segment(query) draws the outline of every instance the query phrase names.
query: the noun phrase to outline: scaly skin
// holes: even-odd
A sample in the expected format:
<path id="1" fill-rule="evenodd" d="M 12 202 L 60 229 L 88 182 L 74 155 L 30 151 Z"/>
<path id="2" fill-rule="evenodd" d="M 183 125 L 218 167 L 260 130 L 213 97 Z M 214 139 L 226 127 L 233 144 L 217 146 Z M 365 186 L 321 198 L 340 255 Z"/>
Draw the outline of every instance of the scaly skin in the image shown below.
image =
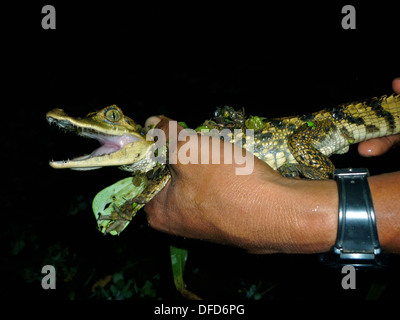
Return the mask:
<path id="1" fill-rule="evenodd" d="M 244 143 L 243 147 L 249 150 L 254 147 L 254 155 L 270 165 L 274 170 L 278 170 L 285 176 L 293 177 L 300 176 L 312 179 L 326 179 L 331 177 L 335 168 L 329 158 L 333 154 L 342 154 L 348 151 L 350 145 L 373 138 L 387 136 L 400 133 L 400 96 L 393 95 L 389 97 L 374 98 L 368 101 L 344 104 L 330 110 L 326 109 L 309 115 L 297 116 L 263 120 L 254 131 L 254 140 L 251 145 Z M 227 106 L 216 112 L 215 120 L 206 122 L 207 126 L 211 128 L 223 129 L 227 127 L 245 129 L 248 120 L 242 111 L 235 111 Z M 235 143 L 244 138 L 241 134 L 240 137 L 232 137 L 231 143 Z"/>
<path id="2" fill-rule="evenodd" d="M 84 118 L 76 118 L 68 116 L 62 109 L 53 109 L 47 113 L 46 118 L 49 123 L 58 125 L 62 130 L 75 132 L 80 136 L 97 139 L 103 146 L 96 150 L 90 155 L 79 157 L 71 160 L 63 161 L 50 161 L 50 166 L 57 169 L 69 168 L 76 170 L 88 170 L 95 169 L 107 166 L 120 166 L 122 170 L 133 171 L 138 170 L 142 172 L 150 171 L 155 165 L 150 156 L 154 146 L 154 142 L 146 141 L 141 126 L 137 125 L 132 119 L 123 115 L 122 111 L 116 105 L 112 105 L 97 112 L 90 113 Z"/>
<path id="3" fill-rule="evenodd" d="M 243 143 L 244 148 L 253 151 L 254 155 L 285 176 L 292 177 L 300 176 L 311 179 L 326 179 L 332 176 L 335 168 L 328 156 L 334 154 L 341 154 L 348 151 L 349 145 L 373 138 L 387 136 L 400 133 L 400 96 L 393 95 L 389 97 L 374 98 L 360 103 L 355 102 L 324 110 L 308 115 L 268 119 L 246 116 L 244 110 L 236 111 L 228 106 L 217 110 L 213 119 L 204 122 L 202 128 L 222 130 L 229 129 L 227 139 L 232 143 Z M 84 118 L 72 118 L 59 109 L 55 109 L 47 113 L 47 122 L 57 124 L 62 130 L 73 131 L 82 136 L 98 139 L 104 145 L 90 155 L 66 161 L 51 161 L 50 165 L 55 168 L 69 168 L 77 170 L 88 170 L 108 166 L 118 166 L 124 170 L 131 171 L 134 175 L 147 173 L 149 185 L 136 201 L 145 206 L 168 182 L 170 175 L 167 167 L 157 163 L 154 159 L 155 143 L 145 139 L 145 131 L 131 119 L 125 116 L 119 108 L 113 105 L 94 113 L 90 113 Z M 244 129 L 254 128 L 254 139 L 245 136 Z M 239 134 L 234 134 L 233 129 L 243 129 Z M 157 174 L 152 174 L 157 166 Z"/>

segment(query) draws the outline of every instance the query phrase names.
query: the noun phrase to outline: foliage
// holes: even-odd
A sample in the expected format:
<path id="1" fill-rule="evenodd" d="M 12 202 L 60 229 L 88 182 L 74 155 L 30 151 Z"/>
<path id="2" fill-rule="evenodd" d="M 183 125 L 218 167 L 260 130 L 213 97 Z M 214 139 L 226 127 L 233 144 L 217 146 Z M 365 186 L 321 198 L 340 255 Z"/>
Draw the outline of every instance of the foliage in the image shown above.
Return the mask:
<path id="1" fill-rule="evenodd" d="M 125 279 L 124 273 L 122 271 L 112 275 L 109 282 L 108 282 L 103 285 L 94 286 L 93 293 L 94 291 L 93 297 L 98 299 L 117 300 L 124 300 L 136 298 L 149 298 L 153 299 L 156 298 L 156 291 L 153 284 L 160 280 L 160 275 L 158 274 L 154 275 L 151 279 L 146 279 L 143 285 L 139 285 L 137 280 L 133 278 Z"/>

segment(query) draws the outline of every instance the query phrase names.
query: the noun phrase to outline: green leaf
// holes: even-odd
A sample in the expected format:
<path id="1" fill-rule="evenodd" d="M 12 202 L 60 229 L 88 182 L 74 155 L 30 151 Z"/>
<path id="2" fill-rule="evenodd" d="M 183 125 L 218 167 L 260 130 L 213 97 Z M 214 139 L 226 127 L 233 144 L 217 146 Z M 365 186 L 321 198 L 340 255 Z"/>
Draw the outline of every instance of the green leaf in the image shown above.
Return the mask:
<path id="1" fill-rule="evenodd" d="M 172 268 L 175 286 L 179 292 L 185 289 L 186 286 L 183 279 L 183 275 L 185 268 L 188 252 L 188 250 L 179 248 L 172 246 L 170 246 L 170 252 Z"/>
<path id="2" fill-rule="evenodd" d="M 186 129 L 188 128 L 188 126 L 185 122 L 181 121 L 177 123 L 179 124 L 179 125 Z"/>
<path id="3" fill-rule="evenodd" d="M 124 230 L 130 221 L 128 220 L 122 222 L 123 226 L 119 226 L 117 230 L 112 230 L 108 232 L 107 230 L 112 224 L 116 223 L 115 219 L 110 218 L 116 215 L 116 208 L 120 208 L 127 203 L 127 201 L 131 200 L 143 192 L 146 186 L 147 181 L 144 176 L 137 176 L 133 177 L 129 177 L 121 180 L 99 192 L 95 197 L 92 204 L 92 208 L 95 216 L 96 217 L 99 230 L 103 233 L 109 233 L 113 235 L 117 235 Z M 136 203 L 131 204 L 132 218 L 138 210 L 142 207 Z M 107 220 L 107 216 L 111 217 Z"/>
<path id="4" fill-rule="evenodd" d="M 176 288 L 186 299 L 195 300 L 201 300 L 201 298 L 192 292 L 186 289 L 186 285 L 183 279 L 183 276 L 187 259 L 188 254 L 188 250 L 171 246 L 170 247 L 170 253 L 174 282 Z"/>
<path id="5" fill-rule="evenodd" d="M 124 276 L 122 272 L 117 273 L 113 274 L 113 275 L 112 279 L 114 283 L 116 283 L 122 280 L 124 280 Z"/>
<path id="6" fill-rule="evenodd" d="M 203 130 L 207 132 L 211 130 L 210 129 L 207 125 L 200 125 L 202 126 L 198 126 L 195 130 L 197 132 L 201 132 Z"/>
<path id="7" fill-rule="evenodd" d="M 383 294 L 387 287 L 387 284 L 385 283 L 379 282 L 375 282 L 373 283 L 372 283 L 367 294 L 366 300 L 377 300 L 381 298 Z"/>
<path id="8" fill-rule="evenodd" d="M 263 121 L 264 118 L 261 118 L 257 116 L 254 116 L 245 121 L 245 124 L 248 129 L 252 129 L 258 131 L 256 130 L 261 130 L 265 125 Z"/>

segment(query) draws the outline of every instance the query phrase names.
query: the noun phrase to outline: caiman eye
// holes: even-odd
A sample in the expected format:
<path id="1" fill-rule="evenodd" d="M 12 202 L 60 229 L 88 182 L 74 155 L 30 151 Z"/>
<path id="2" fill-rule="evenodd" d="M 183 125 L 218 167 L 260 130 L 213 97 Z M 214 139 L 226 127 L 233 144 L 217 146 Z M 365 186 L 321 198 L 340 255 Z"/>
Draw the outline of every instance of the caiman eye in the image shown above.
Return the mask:
<path id="1" fill-rule="evenodd" d="M 121 118 L 122 117 L 121 112 L 117 109 L 113 107 L 106 109 L 104 115 L 106 119 L 107 120 L 111 122 L 118 122 Z"/>

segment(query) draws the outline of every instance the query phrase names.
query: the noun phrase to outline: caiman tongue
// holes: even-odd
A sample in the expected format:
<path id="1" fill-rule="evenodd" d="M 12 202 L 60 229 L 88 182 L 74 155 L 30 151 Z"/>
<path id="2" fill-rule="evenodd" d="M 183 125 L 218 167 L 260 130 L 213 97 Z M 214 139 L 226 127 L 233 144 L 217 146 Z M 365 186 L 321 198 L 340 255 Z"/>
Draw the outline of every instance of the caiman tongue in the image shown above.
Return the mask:
<path id="1" fill-rule="evenodd" d="M 56 112 L 53 112 L 52 115 L 47 114 L 47 119 L 50 124 L 55 124 L 62 129 L 66 131 L 72 131 L 83 137 L 95 139 L 102 145 L 96 149 L 91 154 L 78 157 L 70 160 L 56 161 L 50 161 L 50 166 L 54 168 L 61 169 L 67 168 L 75 170 L 88 170 L 97 169 L 106 166 L 121 166 L 131 164 L 139 161 L 145 157 L 149 149 L 154 143 L 150 141 L 146 141 L 141 135 L 135 132 L 129 134 L 119 135 L 122 132 L 115 132 L 116 135 L 107 134 L 86 127 L 87 125 L 80 126 L 81 119 L 67 118 L 66 114 L 60 110 Z M 63 118 L 60 120 L 58 115 Z M 111 134 L 114 131 L 110 130 Z"/>
<path id="2" fill-rule="evenodd" d="M 54 168 L 68 168 L 76 170 L 88 170 L 97 169 L 106 166 L 117 166 L 129 164 L 136 161 L 127 155 L 130 153 L 126 150 L 129 148 L 138 147 L 144 143 L 146 144 L 150 142 L 143 140 L 139 141 L 136 137 L 128 136 L 104 136 L 91 134 L 91 137 L 99 141 L 102 145 L 98 148 L 94 150 L 91 154 L 78 157 L 70 160 L 60 161 L 50 161 L 50 166 Z"/>
<path id="3" fill-rule="evenodd" d="M 99 134 L 91 133 L 85 133 L 84 136 L 98 140 L 100 142 L 101 146 L 93 151 L 90 156 L 94 157 L 95 156 L 99 156 L 101 155 L 113 153 L 121 149 L 128 144 L 135 142 L 140 140 L 138 138 L 129 135 L 119 136 L 108 136 Z"/>

